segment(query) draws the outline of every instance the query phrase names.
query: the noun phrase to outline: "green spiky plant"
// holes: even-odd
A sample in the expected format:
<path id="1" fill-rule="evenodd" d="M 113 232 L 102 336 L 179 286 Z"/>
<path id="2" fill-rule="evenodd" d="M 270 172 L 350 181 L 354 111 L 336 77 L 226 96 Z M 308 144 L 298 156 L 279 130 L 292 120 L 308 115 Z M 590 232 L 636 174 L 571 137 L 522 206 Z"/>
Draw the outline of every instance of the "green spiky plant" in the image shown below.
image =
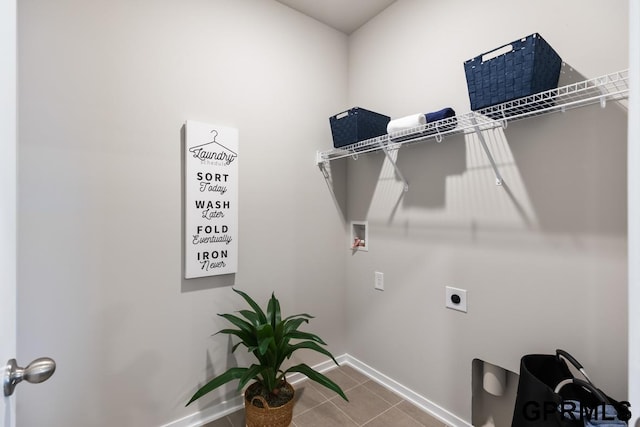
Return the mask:
<path id="1" fill-rule="evenodd" d="M 327 377 L 304 363 L 293 366 L 283 371 L 281 367 L 284 361 L 290 358 L 295 351 L 302 349 L 309 349 L 323 354 L 331 358 L 338 365 L 331 353 L 323 347 L 326 343 L 317 335 L 297 330 L 303 323 L 307 323 L 314 317 L 307 314 L 298 314 L 282 319 L 280 304 L 273 293 L 268 303 L 266 314 L 250 296 L 240 290 L 232 289 L 243 297 L 252 310 L 241 310 L 237 312 L 244 318 L 231 314 L 219 314 L 238 329 L 222 329 L 215 334 L 233 335 L 241 340 L 232 347 L 232 354 L 241 344 L 258 360 L 249 367 L 234 367 L 215 377 L 197 391 L 188 402 L 187 406 L 204 395 L 229 382 L 237 379 L 239 392 L 249 381 L 254 380 L 261 385 L 261 394 L 266 398 L 277 396 L 286 382 L 285 374 L 297 372 L 335 392 L 348 402 L 347 397 L 339 386 Z"/>

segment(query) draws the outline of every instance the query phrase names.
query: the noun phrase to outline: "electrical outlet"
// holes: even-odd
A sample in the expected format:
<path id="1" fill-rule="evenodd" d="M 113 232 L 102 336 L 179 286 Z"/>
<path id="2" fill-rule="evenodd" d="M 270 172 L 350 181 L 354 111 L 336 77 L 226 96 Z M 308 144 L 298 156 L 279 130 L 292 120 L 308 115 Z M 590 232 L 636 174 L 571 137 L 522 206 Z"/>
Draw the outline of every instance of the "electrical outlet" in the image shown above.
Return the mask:
<path id="1" fill-rule="evenodd" d="M 377 290 L 384 291 L 384 276 L 382 272 L 375 272 L 374 288 Z"/>
<path id="2" fill-rule="evenodd" d="M 447 286 L 446 289 L 446 307 L 451 309 L 456 310 L 467 313 L 467 291 L 463 289 L 460 289 Z"/>

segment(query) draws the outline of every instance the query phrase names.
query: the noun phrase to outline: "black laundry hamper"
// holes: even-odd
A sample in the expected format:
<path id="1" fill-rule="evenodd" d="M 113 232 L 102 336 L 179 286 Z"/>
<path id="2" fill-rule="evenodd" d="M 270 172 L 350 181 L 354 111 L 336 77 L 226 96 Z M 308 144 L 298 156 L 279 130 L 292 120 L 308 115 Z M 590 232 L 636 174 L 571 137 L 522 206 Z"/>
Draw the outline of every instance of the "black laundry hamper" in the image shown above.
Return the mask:
<path id="1" fill-rule="evenodd" d="M 631 416 L 628 402 L 619 402 L 604 393 L 591 382 L 581 364 L 572 356 L 564 350 L 557 350 L 555 355 L 534 354 L 522 356 L 520 366 L 520 375 L 511 427 L 583 427 L 594 417 L 601 416 L 605 408 L 614 412 L 614 416 L 608 415 L 604 418 L 609 421 L 606 425 L 626 425 Z M 567 360 L 582 373 L 586 381 L 574 377 L 566 362 Z M 578 405 L 578 417 L 569 410 Z"/>

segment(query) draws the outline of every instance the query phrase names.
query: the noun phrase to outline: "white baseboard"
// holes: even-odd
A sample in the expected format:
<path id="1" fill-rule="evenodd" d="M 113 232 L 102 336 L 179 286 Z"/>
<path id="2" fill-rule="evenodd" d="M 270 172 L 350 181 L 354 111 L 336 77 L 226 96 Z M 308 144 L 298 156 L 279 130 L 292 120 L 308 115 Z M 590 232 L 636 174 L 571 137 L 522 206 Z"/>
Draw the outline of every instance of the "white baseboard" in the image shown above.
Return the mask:
<path id="1" fill-rule="evenodd" d="M 385 375 L 347 354 L 335 357 L 339 364 L 344 364 L 350 366 L 425 411 L 449 426 L 458 427 L 472 427 L 472 425 L 450 412 Z M 243 408 L 243 397 L 241 395 L 234 398 L 164 425 L 161 427 L 199 427 L 228 415 Z M 331 359 L 313 366 L 316 371 L 325 372 L 337 367 Z M 298 383 L 306 378 L 303 374 L 296 373 L 288 377 L 288 381 L 292 384 Z"/>
<path id="2" fill-rule="evenodd" d="M 400 396 L 444 423 L 449 426 L 458 427 L 473 427 L 471 424 L 415 392 L 358 360 L 348 355 L 343 355 L 345 364 L 352 367 L 391 391 Z"/>
<path id="3" fill-rule="evenodd" d="M 199 427 L 235 412 L 243 408 L 243 396 L 241 395 L 231 399 L 192 414 L 164 425 L 161 427 Z"/>

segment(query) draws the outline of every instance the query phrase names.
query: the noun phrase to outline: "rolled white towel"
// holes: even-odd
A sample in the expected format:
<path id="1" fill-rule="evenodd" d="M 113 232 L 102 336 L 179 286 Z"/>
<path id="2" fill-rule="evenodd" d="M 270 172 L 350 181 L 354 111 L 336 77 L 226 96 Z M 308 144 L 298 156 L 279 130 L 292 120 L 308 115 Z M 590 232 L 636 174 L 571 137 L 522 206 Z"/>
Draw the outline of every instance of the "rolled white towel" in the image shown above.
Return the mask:
<path id="1" fill-rule="evenodd" d="M 415 114 L 396 119 L 390 121 L 387 126 L 387 133 L 389 134 L 400 131 L 417 127 L 426 124 L 426 119 L 425 114 Z"/>

